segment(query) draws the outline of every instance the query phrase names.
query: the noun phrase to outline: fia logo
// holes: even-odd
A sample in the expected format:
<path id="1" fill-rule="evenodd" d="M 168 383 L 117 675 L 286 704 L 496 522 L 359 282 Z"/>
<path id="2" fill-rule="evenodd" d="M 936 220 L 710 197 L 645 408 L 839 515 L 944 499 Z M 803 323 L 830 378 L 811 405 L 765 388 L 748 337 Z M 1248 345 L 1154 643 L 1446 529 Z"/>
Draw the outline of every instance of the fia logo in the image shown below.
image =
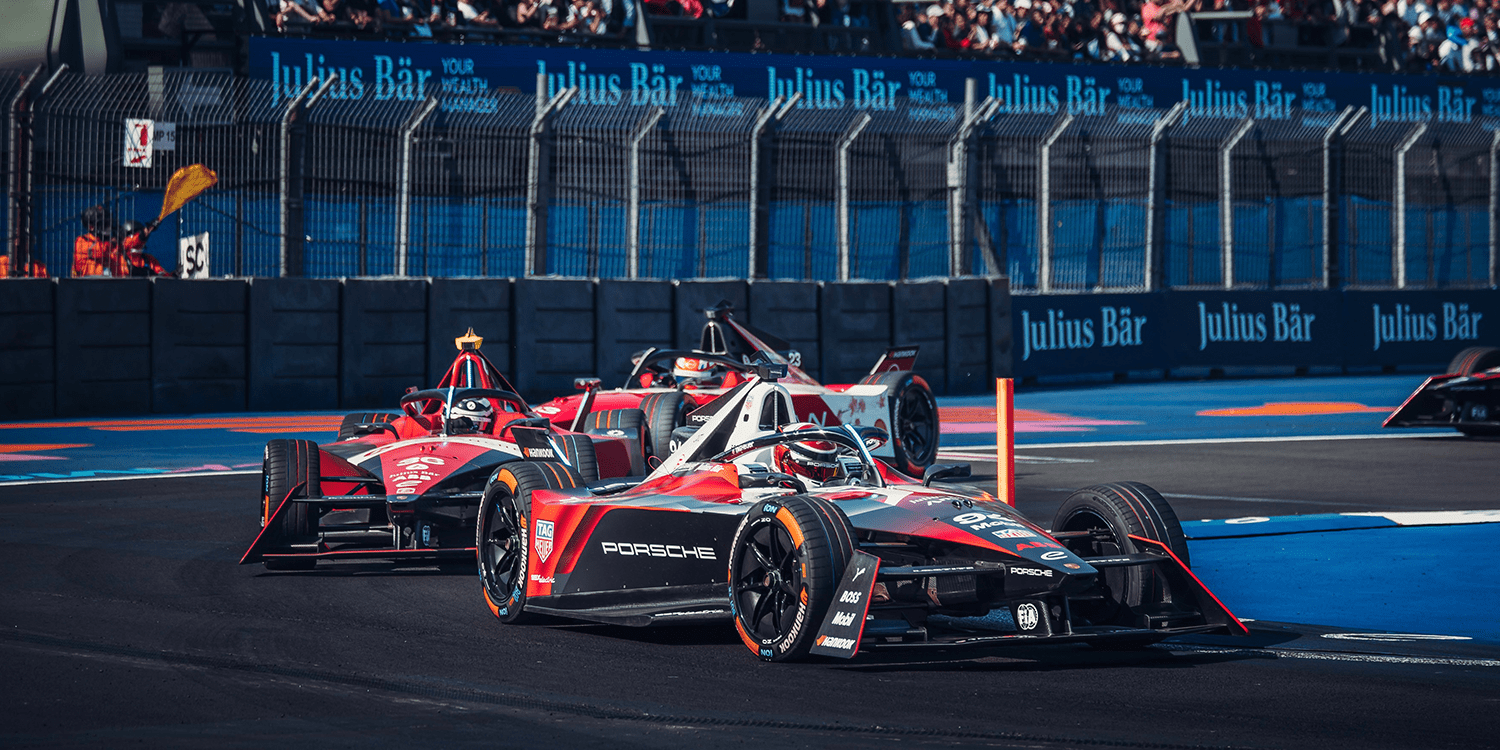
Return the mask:
<path id="1" fill-rule="evenodd" d="M 545 562 L 553 549 L 554 527 L 554 522 L 538 519 L 536 525 L 534 547 L 541 561 Z"/>

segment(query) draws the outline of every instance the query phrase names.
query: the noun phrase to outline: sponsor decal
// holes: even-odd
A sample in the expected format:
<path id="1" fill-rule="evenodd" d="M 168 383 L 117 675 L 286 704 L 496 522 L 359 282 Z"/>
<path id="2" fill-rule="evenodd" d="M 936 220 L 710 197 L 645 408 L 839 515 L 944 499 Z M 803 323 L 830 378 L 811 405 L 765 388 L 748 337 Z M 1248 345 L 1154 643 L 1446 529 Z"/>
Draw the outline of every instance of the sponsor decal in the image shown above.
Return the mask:
<path id="1" fill-rule="evenodd" d="M 557 407 L 549 405 L 543 405 L 533 408 L 537 413 L 547 415 L 559 413 L 561 410 Z"/>
<path id="2" fill-rule="evenodd" d="M 619 429 L 610 429 L 603 433 L 607 436 L 616 437 L 623 437 L 627 435 L 626 431 Z"/>
<path id="3" fill-rule="evenodd" d="M 1067 554 L 1065 551 L 1055 550 L 1044 553 L 1040 556 L 1042 560 L 1051 561 L 1060 560 L 1065 558 Z"/>
<path id="4" fill-rule="evenodd" d="M 1443 341 L 1476 341 L 1480 335 L 1479 324 L 1484 315 L 1479 312 L 1471 312 L 1467 303 L 1455 303 L 1447 302 L 1442 304 L 1442 323 L 1440 328 L 1438 312 L 1414 312 L 1410 304 L 1398 304 L 1382 309 L 1381 305 L 1372 303 L 1373 323 L 1373 350 L 1378 351 L 1383 344 L 1437 341 L 1440 333 Z"/>
<path id="5" fill-rule="evenodd" d="M 844 627 L 852 624 L 856 613 L 848 611 L 842 611 L 835 614 L 832 620 L 833 625 Z"/>
<path id="6" fill-rule="evenodd" d="M 523 448 L 527 458 L 556 459 L 556 452 L 550 448 Z"/>
<path id="7" fill-rule="evenodd" d="M 670 612 L 656 614 L 653 616 L 658 618 L 673 617 L 686 617 L 695 616 L 718 615 L 725 613 L 727 611 L 732 612 L 732 609 L 728 610 L 722 609 L 706 609 L 692 611 Z"/>
<path id="8" fill-rule="evenodd" d="M 1081 569 L 1081 565 L 1073 563 L 1065 563 L 1064 567 L 1069 569 L 1076 570 Z"/>
<path id="9" fill-rule="evenodd" d="M 536 523 L 534 547 L 541 561 L 546 562 L 553 548 L 554 526 L 554 521 L 537 519 Z"/>
<path id="10" fill-rule="evenodd" d="M 1053 571 L 1045 569 L 1041 569 L 1017 567 L 1013 567 L 1009 569 L 1009 573 L 1019 575 L 1041 577 L 1045 577 L 1049 578 L 1053 576 Z"/>
<path id="11" fill-rule="evenodd" d="M 666 558 L 692 558 L 700 560 L 717 560 L 715 550 L 711 547 L 697 547 L 671 544 L 658 544 L 615 542 L 600 542 L 603 554 L 618 554 L 624 556 L 644 556 Z"/>
<path id="12" fill-rule="evenodd" d="M 1089 559 L 1088 562 L 1095 565 L 1102 564 L 1127 563 L 1132 561 L 1132 559 L 1128 557 L 1112 557 L 1108 558 L 1101 558 Z"/>
<path id="13" fill-rule="evenodd" d="M 1028 360 L 1034 352 L 1076 349 L 1092 349 L 1097 344 L 1102 347 L 1135 347 L 1145 345 L 1144 330 L 1148 316 L 1132 314 L 1130 306 L 1101 306 L 1099 320 L 1091 318 L 1068 319 L 1064 310 L 1048 308 L 1045 312 L 1045 318 L 1032 319 L 1030 310 L 1021 311 L 1023 360 Z"/>
<path id="14" fill-rule="evenodd" d="M 845 638 L 828 636 L 819 636 L 816 642 L 816 645 L 837 649 L 852 649 L 855 645 L 855 641 L 849 638 Z"/>
<path id="15" fill-rule="evenodd" d="M 555 584 L 555 579 L 551 576 L 543 576 L 536 574 L 531 574 L 529 577 L 532 582 L 547 584 Z"/>
<path id="16" fill-rule="evenodd" d="M 1028 631 L 1035 630 L 1040 622 L 1040 614 L 1039 609 L 1034 603 L 1026 602 L 1018 605 L 1016 612 L 1017 627 L 1024 631 Z"/>
<path id="17" fill-rule="evenodd" d="M 839 599 L 839 603 L 858 604 L 862 601 L 864 592 L 856 590 L 847 590 L 842 592 Z"/>
<path id="18" fill-rule="evenodd" d="M 1307 343 L 1313 341 L 1313 325 L 1317 315 L 1302 312 L 1300 304 L 1272 302 L 1270 319 L 1265 312 L 1241 312 L 1237 303 L 1223 302 L 1216 309 L 1201 301 L 1197 303 L 1199 326 L 1199 351 L 1205 350 L 1209 343 L 1257 343 L 1266 341 Z"/>
<path id="19" fill-rule="evenodd" d="M 1020 529 L 1009 528 L 991 532 L 992 536 L 1003 539 L 1014 538 L 1029 538 L 1037 536 L 1031 532 Z"/>
<path id="20" fill-rule="evenodd" d="M 1021 543 L 1016 545 L 1015 550 L 1018 552 L 1026 549 L 1035 548 L 1054 548 L 1061 549 L 1061 545 L 1052 542 L 1038 541 L 1039 542 Z M 1044 555 L 1044 559 L 1060 559 L 1060 557 L 1053 557 L 1049 558 Z M 1063 553 L 1057 553 L 1059 556 Z"/>

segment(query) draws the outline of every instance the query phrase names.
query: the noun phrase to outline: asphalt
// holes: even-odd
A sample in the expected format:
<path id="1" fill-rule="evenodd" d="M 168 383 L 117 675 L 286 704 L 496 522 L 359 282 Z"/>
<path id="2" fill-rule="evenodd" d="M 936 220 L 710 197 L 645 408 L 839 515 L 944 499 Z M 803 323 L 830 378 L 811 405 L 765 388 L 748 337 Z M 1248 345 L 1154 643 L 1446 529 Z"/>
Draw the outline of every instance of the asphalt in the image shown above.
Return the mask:
<path id="1" fill-rule="evenodd" d="M 1427 748 L 1492 746 L 1500 729 L 1500 646 L 1480 639 L 1446 642 L 1348 640 L 1320 625 L 1254 622 L 1249 640 L 1205 639 L 1129 653 L 1060 646 L 996 652 L 917 653 L 844 662 L 771 665 L 752 659 L 728 627 L 640 630 L 587 625 L 500 626 L 485 608 L 472 572 L 369 564 L 325 566 L 312 573 L 276 574 L 234 563 L 257 529 L 257 476 L 229 475 L 0 487 L 0 660 L 7 668 L 0 692 L 0 746 L 378 747 L 415 745 L 603 747 L 835 747 L 852 746 Z M 1437 438 L 1087 447 L 1029 446 L 1019 451 L 1018 507 L 1044 524 L 1071 488 L 1122 478 L 1147 482 L 1167 494 L 1183 519 L 1392 510 L 1494 509 L 1498 442 Z M 1487 577 L 1489 545 L 1451 550 L 1460 571 L 1446 581 L 1454 607 L 1465 607 L 1465 581 Z"/>

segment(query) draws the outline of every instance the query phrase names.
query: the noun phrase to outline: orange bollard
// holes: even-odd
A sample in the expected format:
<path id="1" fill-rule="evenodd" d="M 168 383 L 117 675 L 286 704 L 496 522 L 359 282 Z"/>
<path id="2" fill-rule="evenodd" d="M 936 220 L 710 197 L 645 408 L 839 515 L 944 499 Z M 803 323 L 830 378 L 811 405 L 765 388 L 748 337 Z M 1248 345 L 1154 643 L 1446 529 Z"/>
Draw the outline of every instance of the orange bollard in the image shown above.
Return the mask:
<path id="1" fill-rule="evenodd" d="M 1014 380 L 1009 378 L 996 378 L 996 443 L 997 497 L 1011 506 L 1015 506 L 1014 429 Z"/>

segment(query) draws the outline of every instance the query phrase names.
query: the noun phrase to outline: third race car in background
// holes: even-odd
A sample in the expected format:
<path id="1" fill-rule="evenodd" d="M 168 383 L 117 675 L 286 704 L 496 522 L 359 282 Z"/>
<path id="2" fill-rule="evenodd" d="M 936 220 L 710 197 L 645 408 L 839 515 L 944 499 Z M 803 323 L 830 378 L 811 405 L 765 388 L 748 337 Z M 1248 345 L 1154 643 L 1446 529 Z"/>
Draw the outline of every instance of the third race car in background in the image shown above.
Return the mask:
<path id="1" fill-rule="evenodd" d="M 1471 347 L 1462 351 L 1450 362 L 1446 374 L 1430 377 L 1399 407 L 1385 420 L 1384 427 L 1451 427 L 1468 436 L 1500 436 L 1500 347 Z"/>
<path id="2" fill-rule="evenodd" d="M 917 346 L 890 348 L 857 384 L 821 384 L 800 368 L 800 356 L 783 340 L 736 320 L 728 302 L 707 310 L 698 350 L 649 349 L 633 357 L 633 367 L 622 388 L 600 391 L 598 380 L 578 380 L 584 392 L 536 406 L 535 411 L 559 425 L 574 427 L 583 423 L 576 416 L 598 410 L 642 410 L 645 451 L 660 460 L 672 450 L 674 431 L 689 426 L 688 414 L 747 380 L 759 364 L 780 365 L 788 371 L 780 381 L 790 395 L 796 418 L 828 427 L 844 424 L 875 427 L 887 433 L 891 440 L 874 454 L 904 472 L 918 475 L 936 459 L 940 430 L 938 407 L 927 381 L 912 371 L 919 351 Z"/>

